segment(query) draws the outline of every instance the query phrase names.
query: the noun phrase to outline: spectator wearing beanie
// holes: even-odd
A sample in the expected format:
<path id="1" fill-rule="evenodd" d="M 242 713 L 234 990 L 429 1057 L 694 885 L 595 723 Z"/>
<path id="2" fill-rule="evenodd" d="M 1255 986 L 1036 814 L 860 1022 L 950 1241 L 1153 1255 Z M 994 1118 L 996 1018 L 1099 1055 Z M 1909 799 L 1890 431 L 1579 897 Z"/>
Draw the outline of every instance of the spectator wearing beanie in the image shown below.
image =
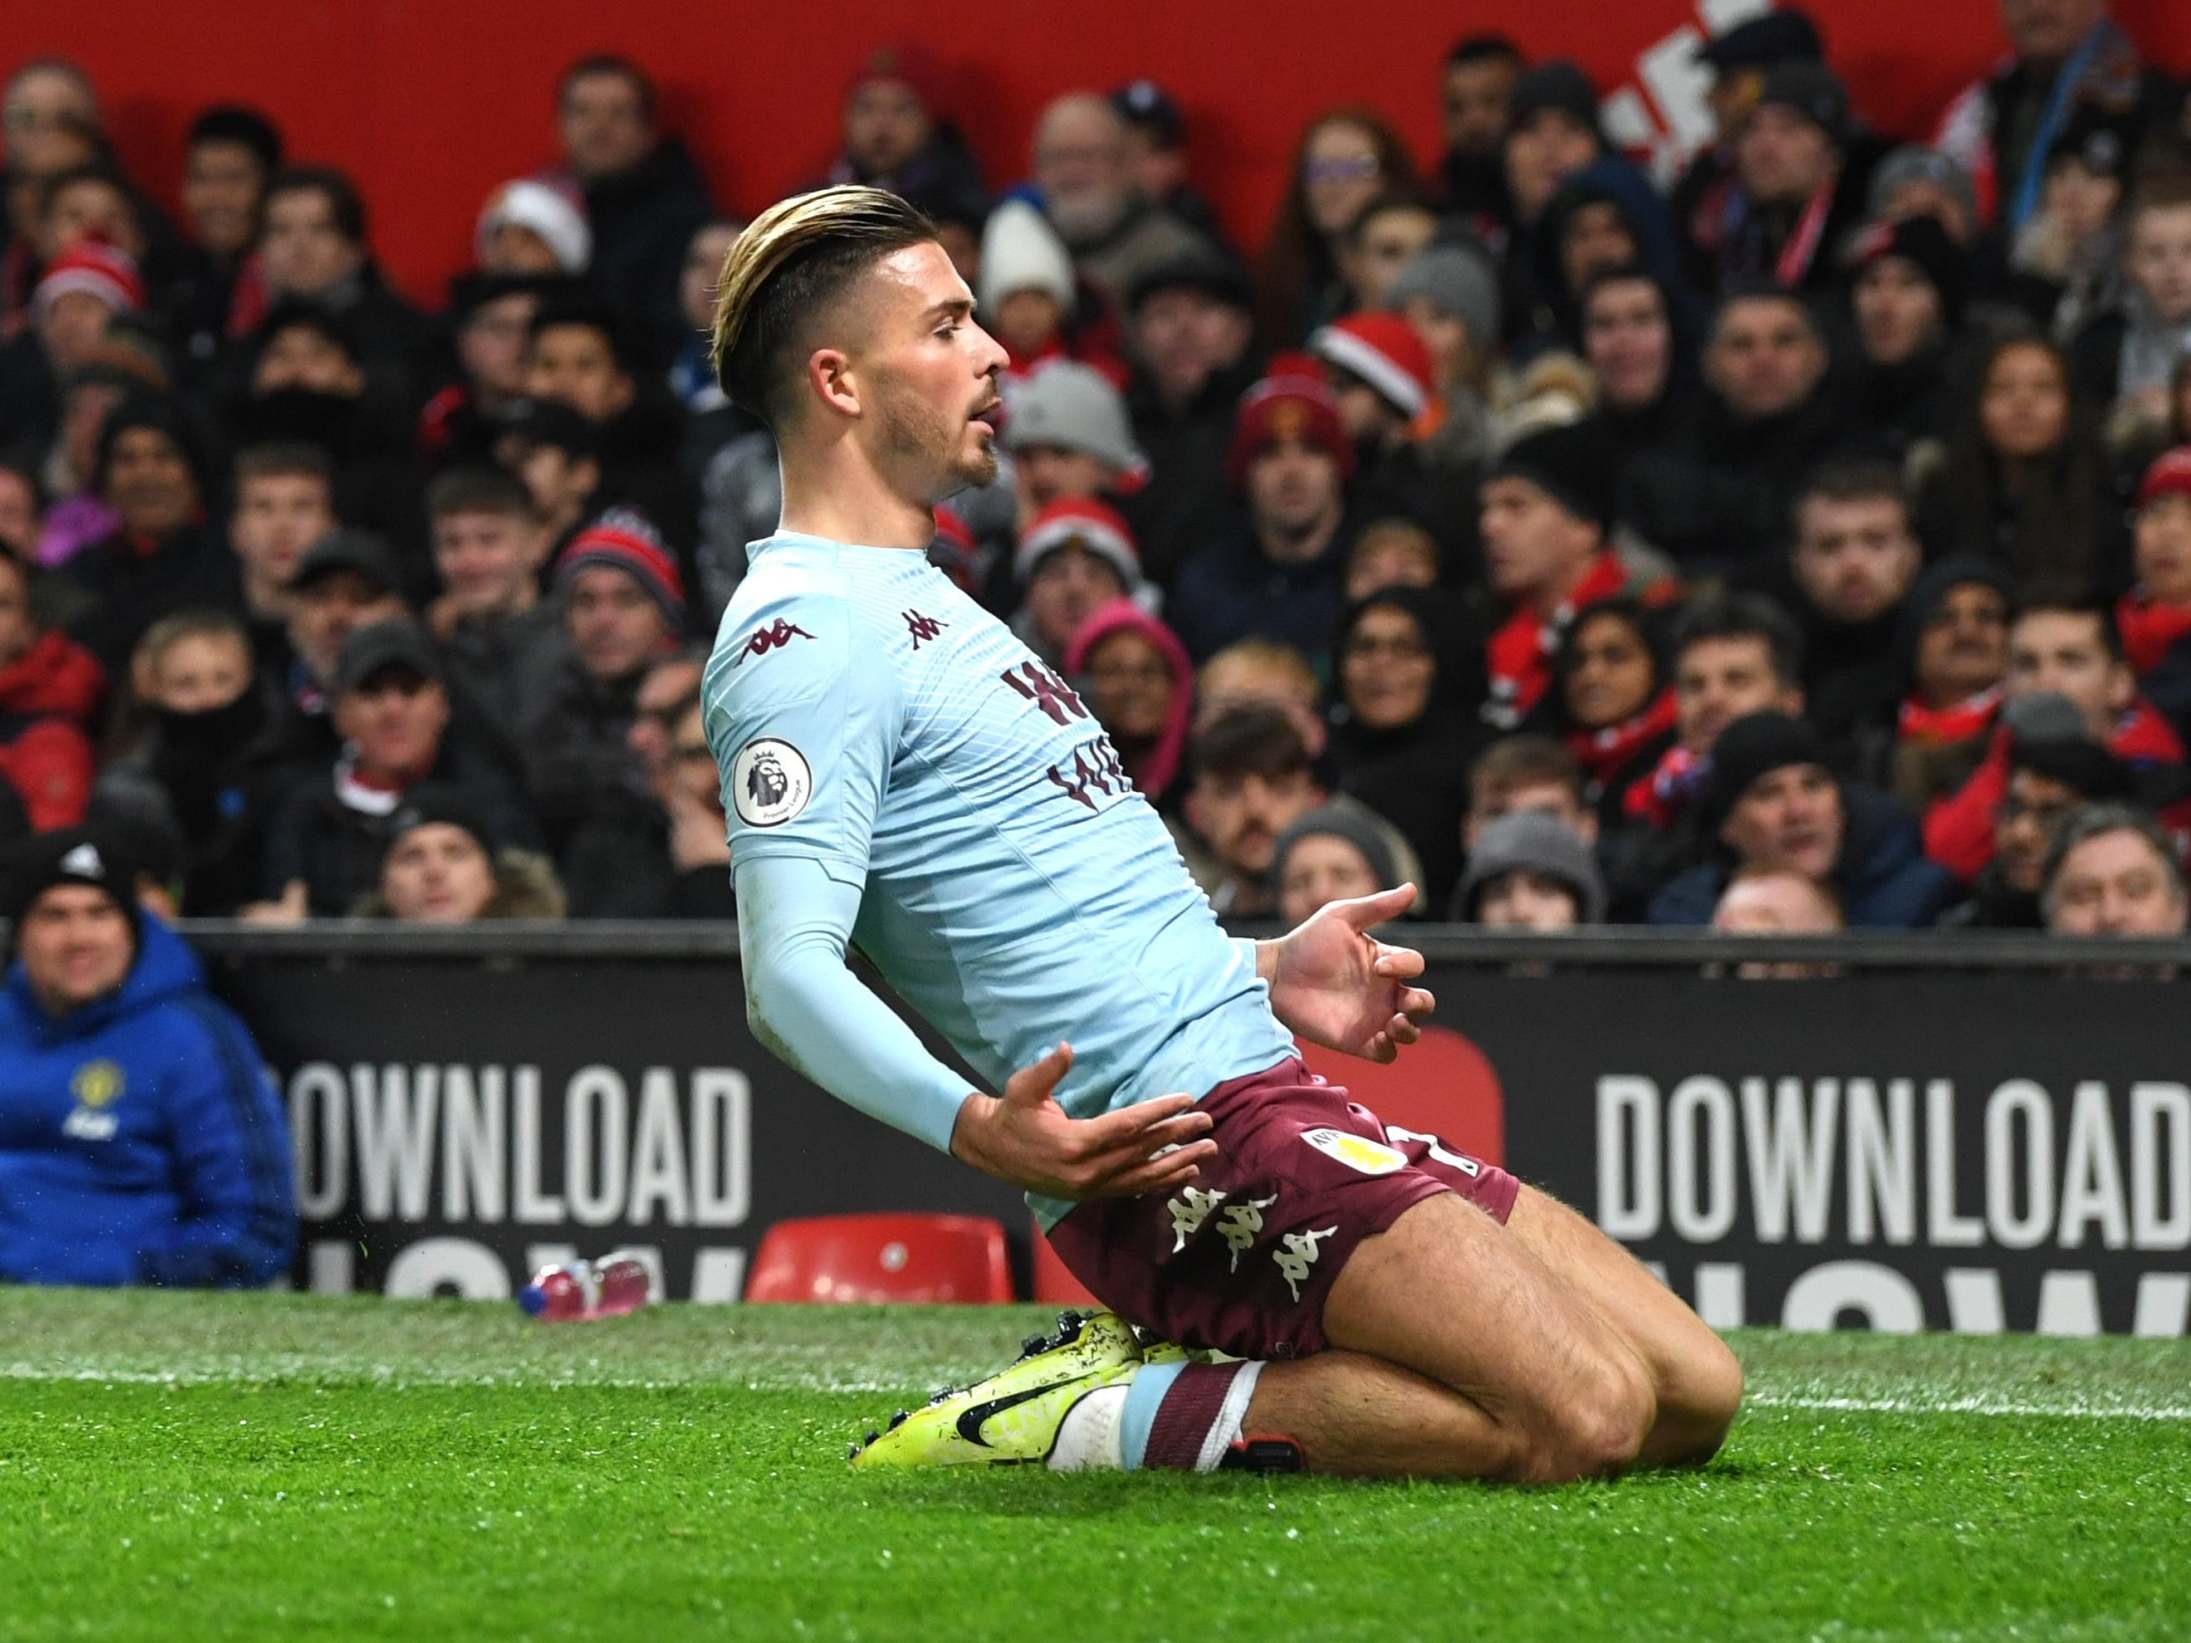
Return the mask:
<path id="1" fill-rule="evenodd" d="M 651 663 L 672 651 L 686 626 L 684 591 L 674 558 L 650 523 L 634 510 L 612 509 L 580 530 L 556 562 L 556 585 L 562 600 L 568 656 L 556 671 L 523 736 L 530 785 L 554 861 L 576 917 L 652 917 L 668 897 L 670 873 L 664 820 L 648 771 L 629 743 L 639 689 Z"/>
<path id="2" fill-rule="evenodd" d="M 89 652 L 60 633 L 42 628 L 33 616 L 28 569 L 12 555 L 0 554 L 0 777 L 14 790 L 32 827 L 43 831 L 80 822 L 90 795 L 95 761 L 93 737 L 106 693 L 106 674 Z"/>
<path id="3" fill-rule="evenodd" d="M 554 920 L 563 917 L 566 901 L 549 863 L 542 855 L 503 844 L 490 814 L 461 788 L 432 782 L 409 791 L 390 819 L 377 879 L 352 910 L 357 917 L 429 924 L 456 924 L 505 919 Z"/>
<path id="4" fill-rule="evenodd" d="M 1357 898 L 1378 893 L 1402 883 L 1386 829 L 1372 816 L 1356 807 L 1329 805 L 1308 811 L 1280 834 L 1273 849 L 1270 879 L 1277 898 L 1277 917 L 1288 926 L 1297 926 L 1332 901 Z"/>
<path id="5" fill-rule="evenodd" d="M 266 189 L 284 161 L 280 130 L 263 113 L 242 105 L 216 105 L 203 110 L 193 119 L 186 138 L 181 199 L 187 243 L 182 252 L 174 305 L 185 359 L 210 364 L 230 337 L 230 316 L 238 310 L 262 310 L 266 300 L 254 250 L 260 236 Z"/>
<path id="6" fill-rule="evenodd" d="M 1898 711 L 1890 788 L 1899 800 L 1918 814 L 1965 782 L 1984 756 L 2003 697 L 2013 585 L 1998 565 L 1973 558 L 1949 558 L 1925 571 L 1903 609 L 1900 644 L 1910 687 Z"/>
<path id="7" fill-rule="evenodd" d="M 1545 207 L 1534 234 L 1532 286 L 1541 308 L 1529 321 L 1540 339 L 1577 350 L 1582 342 L 1580 299 L 1592 276 L 1617 267 L 1639 267 L 1668 290 L 1686 291 L 1678 240 L 1665 206 L 1647 178 L 1624 159 L 1607 155 L 1565 179 Z"/>
<path id="8" fill-rule="evenodd" d="M 1041 213 L 1025 200 L 1007 199 L 990 215 L 981 239 L 979 295 L 984 322 L 1010 357 L 1001 382 L 1009 405 L 1016 403 L 1015 387 L 1047 361 L 1076 358 L 1096 367 L 1115 382 L 1124 382 L 1124 367 L 1116 356 L 1115 330 L 1098 298 L 1080 293 L 1070 252 Z"/>
<path id="9" fill-rule="evenodd" d="M 1843 81 L 1820 61 L 1788 61 L 1770 70 L 1735 140 L 1736 187 L 1727 205 L 1734 224 L 1723 237 L 1714 273 L 1719 290 L 1759 281 L 1786 290 L 1823 291 L 1841 279 L 1834 251 L 1863 217 L 1867 168 Z"/>
<path id="10" fill-rule="evenodd" d="M 1097 607 L 1079 626 L 1064 656 L 1064 670 L 1105 730 L 1138 792 L 1167 816 L 1177 810 L 1182 791 L 1181 777 L 1194 701 L 1194 673 L 1186 651 L 1174 633 L 1129 598 L 1119 598 Z"/>
<path id="11" fill-rule="evenodd" d="M 155 618 L 176 608 L 230 601 L 233 573 L 227 544 L 206 522 L 207 474 L 196 435 L 173 402 L 143 399 L 118 407 L 101 429 L 92 488 L 120 517 L 120 529 L 71 556 L 64 573 L 88 595 L 83 613 L 72 622 L 71 636 L 86 646 L 111 676 L 119 672 L 143 632 Z"/>
<path id="12" fill-rule="evenodd" d="M 1115 504 L 1141 488 L 1148 466 L 1134 442 L 1125 403 L 1109 378 L 1089 365 L 1054 357 L 1029 375 L 1011 398 L 1002 437 L 1010 457 L 1023 520 L 1028 520 L 1053 503 L 1068 499 L 1101 499 Z"/>
<path id="13" fill-rule="evenodd" d="M 1972 884 L 1970 899 L 1946 914 L 1942 927 L 2033 930 L 2044 926 L 2040 900 L 2052 844 L 2068 820 L 2087 805 L 2132 801 L 2136 786 L 2129 768 L 2091 740 L 2077 734 L 2012 734 L 2009 743 L 2007 787 L 1994 815 L 1994 856 Z"/>
<path id="14" fill-rule="evenodd" d="M 1225 478 L 1225 460 L 1239 401 L 1260 374 L 1253 348 L 1253 317 L 1245 272 L 1216 250 L 1198 250 L 1150 269 L 1133 287 L 1126 310 L 1128 357 L 1134 362 L 1125 397 L 1137 447 L 1148 456 L 1149 480 L 1131 501 L 1130 515 L 1140 531 L 1144 561 L 1153 580 L 1169 587 L 1186 555 L 1222 531 L 1233 506 Z"/>
<path id="15" fill-rule="evenodd" d="M 1921 439 L 1943 437 L 1949 418 L 1949 366 L 1960 332 L 1968 281 L 1967 256 L 1933 217 L 1917 216 L 1871 224 L 1853 239 L 1844 259 L 1853 276 L 1850 299 L 1857 345 L 1853 409 L 1867 435 L 1883 435 L 1899 454 Z"/>
<path id="16" fill-rule="evenodd" d="M 1099 606 L 1121 598 L 1147 595 L 1131 530 L 1117 512 L 1096 499 L 1064 498 L 1039 511 L 1022 534 L 1013 561 L 1014 580 L 1021 591 L 1020 606 L 1009 622 L 1014 633 L 1050 667 L 1062 667 L 1077 632 Z"/>
<path id="17" fill-rule="evenodd" d="M 1502 816 L 1483 830 L 1470 853 L 1467 870 L 1454 897 L 1453 919 L 1492 928 L 1550 934 L 1605 922 L 1606 888 L 1589 844 L 1555 817 L 1532 810 Z"/>
<path id="18" fill-rule="evenodd" d="M 168 926 L 136 905 L 136 869 L 105 836 L 74 829 L 47 836 L 16 868 L 7 901 L 13 955 L 0 1013 L 0 1283 L 234 1288 L 265 1285 L 286 1273 L 295 1248 L 296 1224 L 288 1141 L 278 1094 L 247 1029 L 208 991 L 199 961 Z"/>
<path id="19" fill-rule="evenodd" d="M 1760 96 L 1766 75 L 1784 62 L 1821 61 L 1824 51 L 1815 23 L 1798 7 L 1782 6 L 1744 20 L 1700 44 L 1695 61 L 1711 73 L 1705 100 L 1713 120 L 1712 142 L 1695 156 L 1668 196 L 1669 209 L 1684 239 L 1687 274 L 1692 283 L 1709 288 L 1723 239 L 1732 224 L 1730 201 L 1738 187 L 1734 148 L 1743 125 Z"/>
<path id="20" fill-rule="evenodd" d="M 1500 341 L 1499 279 L 1494 263 L 1481 249 L 1471 245 L 1433 245 L 1403 265 L 1387 295 L 1388 306 L 1407 320 L 1430 351 L 1434 389 L 1443 407 L 1442 423 L 1434 437 L 1450 463 L 1480 465 L 1489 452 L 1489 424 Z"/>
<path id="21" fill-rule="evenodd" d="M 1485 691 L 1482 636 L 1453 598 L 1441 590 L 1392 587 L 1371 595 L 1352 607 L 1334 642 L 1336 697 L 1329 746 L 1339 788 L 1397 827 L 1421 864 L 1426 905 L 1443 906 L 1459 871 L 1460 825 L 1467 801 L 1467 770 L 1485 738 L 1480 717 Z"/>
<path id="22" fill-rule="evenodd" d="M 1667 588 L 1631 588 L 1631 575 L 1609 546 L 1613 504 L 1611 463 L 1594 430 L 1584 423 L 1546 429 L 1517 440 L 1494 462 L 1483 486 L 1482 533 L 1488 582 L 1505 615 L 1488 642 L 1490 693 L 1484 716 L 1496 728 L 1511 731 L 1538 711 L 1552 680 L 1552 661 L 1578 608 L 1628 590 L 1659 603 Z"/>
<path id="23" fill-rule="evenodd" d="M 502 184 L 491 193 L 482 208 L 475 228 L 474 253 L 478 268 L 489 276 L 574 276 L 586 273 L 592 250 L 592 238 L 580 201 L 560 187 L 534 179 L 519 179 Z"/>
<path id="24" fill-rule="evenodd" d="M 1192 555 L 1182 568 L 1172 606 L 1175 623 L 1191 654 L 1201 661 L 1238 639 L 1257 635 L 1290 644 L 1310 657 L 1322 656 L 1337 625 L 1343 569 L 1356 528 L 1347 511 L 1354 456 L 1335 401 L 1313 359 L 1283 355 L 1241 401 L 1225 469 L 1245 513 L 1224 535 Z"/>
<path id="25" fill-rule="evenodd" d="M 343 917 L 374 884 L 393 820 L 409 791 L 429 782 L 460 787 L 477 809 L 492 816 L 500 836 L 529 840 L 534 834 L 527 799 L 491 750 L 452 723 L 451 700 L 440 660 L 425 632 L 406 621 L 360 627 L 342 643 L 332 694 L 332 724 L 344 740 L 333 761 L 296 779 L 268 826 L 261 870 L 262 903 L 243 910 L 245 919 L 279 923 L 306 917 Z"/>
<path id="26" fill-rule="evenodd" d="M 1888 152 L 1873 169 L 1867 191 L 1867 216 L 1875 222 L 1895 223 L 1922 217 L 1936 222 L 1961 254 L 1982 256 L 1980 234 L 1983 225 L 1971 176 L 1953 157 L 1936 148 L 1907 143 Z"/>
<path id="27" fill-rule="evenodd" d="M 2085 103 L 2075 109 L 2049 148 L 2038 208 L 2014 235 L 2009 250 L 2008 294 L 2048 334 L 2063 342 L 2077 336 L 2087 323 L 2118 308 L 2123 298 L 2124 204 L 2143 135 L 2135 112 Z"/>
<path id="28" fill-rule="evenodd" d="M 1862 785 L 1838 781 L 1826 765 L 1826 746 L 1807 723 L 1780 713 L 1760 713 L 1734 721 L 1714 744 L 1699 817 L 1706 858 L 1668 882 L 1650 902 L 1649 921 L 1661 925 L 1708 926 L 1726 885 L 1737 870 L 1791 870 L 1832 887 L 1852 928 L 1923 928 L 1959 897 L 1953 878 L 1924 857 L 1916 821 L 1887 795 Z"/>
<path id="29" fill-rule="evenodd" d="M 2134 556 L 2137 582 L 2116 606 L 2115 619 L 2126 657 L 2142 692 L 2187 739 L 2191 739 L 2191 445 L 2165 452 L 2147 468 L 2138 492 L 2134 528 Z"/>
<path id="30" fill-rule="evenodd" d="M 977 161 L 953 121 L 952 89 L 946 69 L 925 47 L 913 42 L 894 42 L 865 53 L 848 78 L 844 89 L 840 151 L 822 178 L 826 184 L 862 183 L 884 188 L 911 200 L 967 199 L 978 206 L 985 196 Z"/>

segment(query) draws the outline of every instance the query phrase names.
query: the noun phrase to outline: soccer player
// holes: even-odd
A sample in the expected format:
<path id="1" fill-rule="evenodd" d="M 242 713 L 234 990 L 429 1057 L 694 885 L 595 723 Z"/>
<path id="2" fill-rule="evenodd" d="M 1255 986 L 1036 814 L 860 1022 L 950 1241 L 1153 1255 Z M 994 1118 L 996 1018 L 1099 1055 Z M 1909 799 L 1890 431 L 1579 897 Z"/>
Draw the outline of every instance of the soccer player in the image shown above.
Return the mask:
<path id="1" fill-rule="evenodd" d="M 1413 887 L 1330 905 L 1279 943 L 1230 942 L 1084 703 L 927 560 L 936 501 L 991 476 L 1001 348 L 974 322 L 972 297 L 921 215 L 887 192 L 844 186 L 786 200 L 760 215 L 732 246 L 721 280 L 712 347 L 725 391 L 772 426 L 785 482 L 780 530 L 755 544 L 703 679 L 706 724 L 729 814 L 749 1020 L 773 1051 L 837 1097 L 1026 1192 L 1063 1260 L 1115 1312 L 1075 1318 L 996 1377 L 933 1402 L 857 1452 L 861 1466 L 1008 1461 L 1080 1466 L 1256 1467 L 1554 1481 L 1703 1459 L 1718 1448 L 1740 1400 L 1741 1370 L 1722 1342 L 1636 1262 L 1572 1211 L 1431 1136 L 1392 1128 L 1302 1067 L 1290 1034 L 1380 1060 L 1412 1041 L 1433 1000 L 1413 984 L 1422 960 L 1364 933 L 1411 902 Z M 845 968 L 853 942 L 990 1086 L 971 1090 Z"/>

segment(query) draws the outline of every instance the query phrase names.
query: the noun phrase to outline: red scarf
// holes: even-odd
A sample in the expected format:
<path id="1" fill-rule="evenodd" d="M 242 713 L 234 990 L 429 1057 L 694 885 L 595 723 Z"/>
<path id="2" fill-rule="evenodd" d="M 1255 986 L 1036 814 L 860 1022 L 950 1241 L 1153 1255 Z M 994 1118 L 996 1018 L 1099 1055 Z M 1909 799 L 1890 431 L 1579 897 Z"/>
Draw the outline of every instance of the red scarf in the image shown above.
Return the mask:
<path id="1" fill-rule="evenodd" d="M 2181 739 L 2165 717 L 2150 703 L 2138 696 L 2119 720 L 2108 742 L 2109 751 L 2124 761 L 2135 764 L 2175 764 L 2184 762 L 2185 752 Z"/>
<path id="2" fill-rule="evenodd" d="M 2140 587 L 2123 596 L 2116 609 L 2116 622 L 2127 658 L 2135 674 L 2141 678 L 2158 666 L 2171 648 L 2191 631 L 2191 605 L 2158 601 Z"/>
<path id="3" fill-rule="evenodd" d="M 1989 732 L 2002 701 L 2002 688 L 1997 685 L 1944 708 L 1931 708 L 1914 693 L 1899 708 L 1898 733 L 1900 739 L 1938 747 L 1975 739 Z"/>
<path id="4" fill-rule="evenodd" d="M 1673 692 L 1667 688 L 1642 712 L 1621 723 L 1594 732 L 1576 731 L 1568 736 L 1568 745 L 1592 782 L 1601 786 L 1628 764 L 1643 748 L 1675 727 L 1676 713 Z"/>
<path id="5" fill-rule="evenodd" d="M 1631 785 L 1621 803 L 1626 815 L 1661 830 L 1671 826 L 1696 793 L 1708 768 L 1706 760 L 1678 743 L 1667 750 L 1653 770 Z"/>
<path id="6" fill-rule="evenodd" d="M 1816 257 L 1834 198 L 1834 185 L 1829 184 L 1816 192 L 1805 206 L 1775 261 L 1775 282 L 1784 289 L 1793 289 L 1801 285 Z"/>
<path id="7" fill-rule="evenodd" d="M 1537 704 L 1552 681 L 1551 662 L 1577 610 L 1595 600 L 1617 594 L 1626 587 L 1626 572 L 1611 551 L 1600 551 L 1578 583 L 1549 615 L 1541 615 L 1525 602 L 1492 635 L 1486 647 L 1492 694 L 1485 715 L 1507 729 L 1520 722 Z"/>

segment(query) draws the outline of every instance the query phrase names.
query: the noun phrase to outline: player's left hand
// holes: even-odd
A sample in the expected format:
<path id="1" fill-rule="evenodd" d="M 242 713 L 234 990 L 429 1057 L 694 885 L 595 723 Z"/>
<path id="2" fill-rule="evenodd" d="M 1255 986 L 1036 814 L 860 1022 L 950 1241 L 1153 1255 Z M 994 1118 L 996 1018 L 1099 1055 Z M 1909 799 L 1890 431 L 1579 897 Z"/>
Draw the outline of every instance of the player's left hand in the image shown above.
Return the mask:
<path id="1" fill-rule="evenodd" d="M 1378 1062 L 1392 1062 L 1401 1046 L 1418 1041 L 1421 1023 L 1435 1010 L 1433 994 L 1410 983 L 1421 975 L 1425 964 L 1420 952 L 1376 941 L 1366 931 L 1404 913 L 1419 896 L 1411 883 L 1378 894 L 1330 903 L 1277 943 L 1268 977 L 1273 1010 L 1288 1029 L 1312 1043 Z"/>

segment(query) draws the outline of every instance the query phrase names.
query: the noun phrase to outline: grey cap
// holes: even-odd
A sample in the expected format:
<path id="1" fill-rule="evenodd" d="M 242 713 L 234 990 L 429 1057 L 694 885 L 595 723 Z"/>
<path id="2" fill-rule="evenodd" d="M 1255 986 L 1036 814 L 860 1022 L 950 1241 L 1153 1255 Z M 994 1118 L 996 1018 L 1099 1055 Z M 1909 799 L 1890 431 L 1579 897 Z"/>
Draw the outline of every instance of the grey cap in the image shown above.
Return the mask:
<path id="1" fill-rule="evenodd" d="M 410 621 L 390 620 L 370 624 L 354 631 L 343 641 L 334 671 L 333 693 L 340 697 L 369 682 L 377 674 L 394 667 L 439 684 L 443 679 L 443 668 L 426 633 Z"/>
<path id="2" fill-rule="evenodd" d="M 1976 194 L 1970 171 L 1945 152 L 1918 144 L 1906 144 L 1892 150 L 1879 162 L 1870 179 L 1867 201 L 1871 218 L 1884 218 L 1894 193 L 1909 182 L 1932 183 L 1954 196 L 1970 222 L 1978 221 Z"/>
<path id="3" fill-rule="evenodd" d="M 1456 908 L 1473 921 L 1478 894 L 1494 879 L 1513 870 L 1535 871 L 1570 888 L 1577 898 L 1579 925 L 1603 922 L 1607 898 L 1604 883 L 1590 846 L 1566 824 L 1543 812 L 1525 811 L 1507 815 L 1488 825 L 1469 855 L 1466 870 L 1457 894 Z"/>
<path id="4" fill-rule="evenodd" d="M 2002 710 L 2002 720 L 2017 740 L 2050 741 L 2091 740 L 2090 735 L 2080 711 L 2068 697 L 2058 692 L 2042 691 L 2019 696 L 2006 702 Z"/>
<path id="5" fill-rule="evenodd" d="M 1465 323 L 1473 346 L 1484 353 L 1497 349 L 1500 337 L 1501 307 L 1497 272 L 1488 257 L 1464 246 L 1434 245 L 1417 254 L 1401 267 L 1388 291 L 1386 306 L 1397 311 L 1411 298 L 1422 297 Z"/>
<path id="6" fill-rule="evenodd" d="M 1007 451 L 1017 452 L 1032 446 L 1050 446 L 1085 453 L 1124 473 L 1141 474 L 1146 468 L 1145 458 L 1135 445 L 1124 401 L 1108 379 L 1093 367 L 1069 360 L 1053 360 L 1036 369 L 1010 400 L 1004 442 Z"/>

